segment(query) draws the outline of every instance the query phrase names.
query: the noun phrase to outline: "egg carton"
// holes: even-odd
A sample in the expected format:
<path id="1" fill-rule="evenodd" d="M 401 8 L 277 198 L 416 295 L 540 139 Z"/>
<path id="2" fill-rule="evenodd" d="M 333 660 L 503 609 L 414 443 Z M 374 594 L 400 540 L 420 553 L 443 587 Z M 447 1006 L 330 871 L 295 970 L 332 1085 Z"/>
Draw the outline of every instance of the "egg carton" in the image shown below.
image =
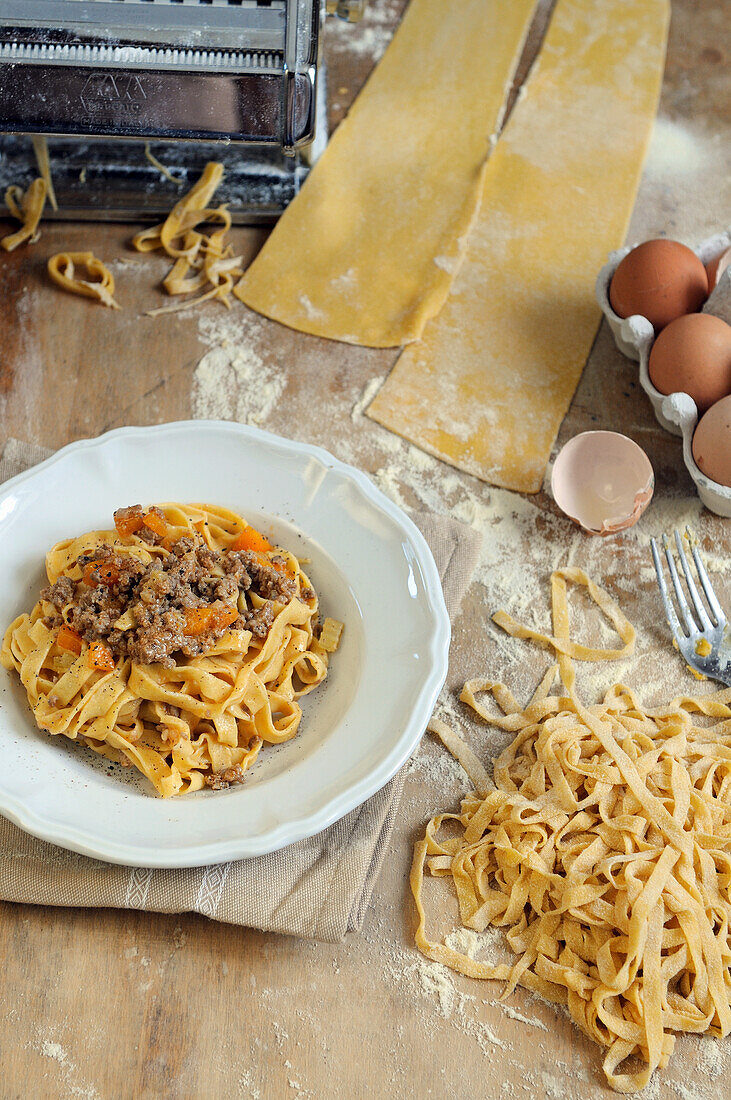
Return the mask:
<path id="1" fill-rule="evenodd" d="M 703 502 L 709 509 L 722 516 L 731 516 L 731 489 L 714 482 L 700 471 L 692 456 L 692 439 L 698 419 L 698 410 L 690 395 L 683 393 L 665 395 L 654 387 L 649 374 L 649 356 L 655 337 L 654 328 L 647 318 L 638 314 L 623 319 L 616 314 L 610 303 L 609 290 L 612 278 L 620 262 L 636 245 L 632 244 L 611 253 L 606 264 L 601 268 L 596 281 L 596 299 L 611 329 L 617 348 L 627 357 L 639 363 L 640 384 L 651 401 L 656 418 L 662 427 L 670 433 L 683 438 L 683 455 L 685 463 Z M 703 307 L 703 311 L 719 316 L 730 324 L 729 307 L 731 300 L 731 266 L 724 273 Z M 704 240 L 694 251 L 704 265 L 731 245 L 731 229 Z"/>

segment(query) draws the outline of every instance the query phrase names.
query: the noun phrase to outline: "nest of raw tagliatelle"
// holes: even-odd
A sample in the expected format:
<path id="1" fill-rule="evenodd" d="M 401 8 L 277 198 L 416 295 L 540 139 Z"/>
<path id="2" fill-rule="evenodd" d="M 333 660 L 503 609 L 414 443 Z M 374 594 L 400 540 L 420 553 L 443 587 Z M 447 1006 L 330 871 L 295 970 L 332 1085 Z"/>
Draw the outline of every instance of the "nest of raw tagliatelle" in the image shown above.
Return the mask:
<path id="1" fill-rule="evenodd" d="M 177 202 L 163 223 L 141 231 L 132 240 L 132 245 L 139 253 L 161 249 L 175 262 L 163 282 L 164 289 L 172 296 L 197 295 L 175 304 L 148 311 L 149 316 L 179 311 L 215 298 L 230 307 L 230 296 L 236 282 L 243 274 L 243 257 L 233 255 L 233 248 L 224 241 L 232 223 L 231 215 L 224 205 L 209 209 L 209 203 L 223 176 L 223 164 L 210 162 L 197 182 L 184 197 Z"/>
<path id="2" fill-rule="evenodd" d="M 608 1083 L 619 1092 L 636 1092 L 648 1083 L 655 1069 L 668 1064 L 678 1032 L 727 1036 L 731 1026 L 731 688 L 698 698 L 683 696 L 662 707 L 645 709 L 632 691 L 617 683 L 599 704 L 586 707 L 577 696 L 573 660 L 610 660 L 633 653 L 636 633 L 614 601 L 579 569 L 564 569 L 552 575 L 553 634 L 545 635 L 522 626 L 501 611 L 494 619 L 509 633 L 552 649 L 558 656 L 526 708 L 519 705 L 505 686 L 482 679 L 467 682 L 460 697 L 482 720 L 514 734 L 514 740 L 493 763 L 492 775 L 466 743 L 441 721 L 430 726 L 465 769 L 475 787 L 456 812 L 434 816 L 415 849 L 411 882 L 419 917 L 415 943 L 427 957 L 471 977 L 502 980 L 506 996 L 519 984 L 566 1008 L 577 1025 L 606 1050 L 603 1066 Z M 515 962 L 493 966 L 428 938 L 422 893 L 424 871 L 453 880 L 462 926 L 480 933 L 490 925 L 503 927 Z M 622 645 L 614 649 L 592 649 L 570 640 L 567 582 L 582 585 L 618 632 Z M 489 697 L 500 706 L 501 716 L 485 705 Z M 559 673 L 564 690 L 553 691 Z"/>
<path id="3" fill-rule="evenodd" d="M 211 200 L 223 177 L 223 165 L 217 162 L 207 164 L 199 180 L 175 205 L 165 220 L 134 235 L 131 246 L 138 252 L 164 251 L 173 264 L 162 282 L 168 295 L 180 299 L 172 305 L 146 310 L 149 318 L 201 305 L 204 301 L 217 300 L 227 307 L 231 307 L 231 294 L 244 272 L 243 257 L 233 255 L 233 245 L 226 243 L 226 236 L 231 228 L 231 215 L 224 205 L 210 207 Z M 98 300 L 105 306 L 120 309 L 119 303 L 114 297 L 114 277 L 106 264 L 90 252 L 60 252 L 48 259 L 48 274 L 56 285 L 71 293 Z M 25 220 L 22 229 L 0 242 L 6 250 L 28 240 L 35 240 L 45 197 L 44 179 L 37 179 L 16 204 L 16 216 Z"/>
<path id="4" fill-rule="evenodd" d="M 161 250 L 172 260 L 172 266 L 161 284 L 167 294 L 180 300 L 170 305 L 147 311 L 148 317 L 190 309 L 210 300 L 217 300 L 230 307 L 231 295 L 244 272 L 243 257 L 234 255 L 233 246 L 225 240 L 232 224 L 231 215 L 225 205 L 211 206 L 213 196 L 223 177 L 224 169 L 220 162 L 209 162 L 199 180 L 175 205 L 162 223 L 142 230 L 131 239 L 132 248 L 144 253 Z M 50 256 L 47 267 L 51 280 L 65 291 L 96 300 L 113 309 L 121 308 L 115 297 L 115 279 L 108 266 L 90 251 L 70 252 L 65 251 Z M 20 245 L 37 241 L 40 235 L 39 226 L 47 196 L 53 193 L 49 174 L 47 180 L 41 177 L 33 181 L 25 192 L 14 186 L 6 191 L 6 203 L 14 217 L 22 223 L 20 229 L 0 240 L 4 249 L 11 251 Z"/>

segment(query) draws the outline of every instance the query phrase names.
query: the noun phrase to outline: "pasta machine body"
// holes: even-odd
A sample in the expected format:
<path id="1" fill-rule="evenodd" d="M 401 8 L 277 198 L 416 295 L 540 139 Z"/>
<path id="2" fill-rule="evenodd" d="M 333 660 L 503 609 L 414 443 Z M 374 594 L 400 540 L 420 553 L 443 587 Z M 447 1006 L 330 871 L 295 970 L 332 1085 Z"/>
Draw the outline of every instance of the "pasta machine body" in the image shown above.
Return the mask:
<path id="1" fill-rule="evenodd" d="M 320 46 L 321 23 L 328 12 L 355 22 L 366 0 L 0 0 L 0 190 L 11 184 L 26 186 L 37 173 L 39 149 L 47 156 L 58 206 L 54 216 L 71 219 L 134 220 L 159 217 L 196 178 L 207 160 L 222 160 L 227 171 L 216 201 L 227 202 L 236 222 L 272 222 L 293 198 L 327 139 L 324 60 Z"/>

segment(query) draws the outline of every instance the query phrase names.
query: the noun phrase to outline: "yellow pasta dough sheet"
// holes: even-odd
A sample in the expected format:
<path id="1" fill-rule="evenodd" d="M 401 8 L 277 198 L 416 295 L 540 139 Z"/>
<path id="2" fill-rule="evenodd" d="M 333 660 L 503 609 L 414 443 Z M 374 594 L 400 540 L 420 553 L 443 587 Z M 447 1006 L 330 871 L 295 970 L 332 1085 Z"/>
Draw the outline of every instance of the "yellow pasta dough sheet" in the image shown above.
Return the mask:
<path id="1" fill-rule="evenodd" d="M 367 412 L 369 416 L 436 456 L 488 482 L 522 492 L 539 491 L 552 445 L 576 387 L 601 318 L 593 294 L 595 276 L 609 252 L 622 244 L 632 210 L 661 87 L 669 17 L 668 0 L 558 0 L 540 57 L 486 167 L 480 212 L 469 240 L 467 254 L 440 315 L 428 325 L 421 342 L 406 348 Z"/>
<path id="2" fill-rule="evenodd" d="M 381 347 L 399 346 L 419 337 L 427 320 L 440 310 L 464 251 L 465 239 L 476 215 L 489 137 L 498 125 L 506 95 L 532 15 L 535 0 L 459 0 L 412 0 L 391 45 L 306 181 L 234 293 L 249 307 L 296 330 L 356 344 Z"/>

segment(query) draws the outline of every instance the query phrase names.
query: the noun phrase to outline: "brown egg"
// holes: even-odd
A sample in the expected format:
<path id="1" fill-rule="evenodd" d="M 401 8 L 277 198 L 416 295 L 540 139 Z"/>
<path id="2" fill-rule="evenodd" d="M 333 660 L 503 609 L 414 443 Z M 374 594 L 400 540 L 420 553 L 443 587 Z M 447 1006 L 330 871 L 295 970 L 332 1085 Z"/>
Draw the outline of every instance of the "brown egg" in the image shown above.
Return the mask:
<path id="1" fill-rule="evenodd" d="M 684 392 L 692 397 L 701 413 L 731 392 L 731 326 L 719 318 L 710 314 L 694 313 L 673 320 L 658 335 L 651 349 L 648 366 L 651 381 L 662 394 Z"/>
<path id="2" fill-rule="evenodd" d="M 693 457 L 700 470 L 715 482 L 724 486 L 731 487 L 731 396 L 727 396 L 712 406 L 699 421 L 694 434 L 692 446 Z"/>
<path id="3" fill-rule="evenodd" d="M 709 292 L 713 290 L 719 281 L 724 272 L 731 264 L 731 246 L 718 255 L 706 265 L 706 270 L 708 278 Z"/>
<path id="4" fill-rule="evenodd" d="M 622 318 L 637 314 L 647 317 L 657 332 L 674 319 L 699 310 L 708 296 L 708 277 L 704 265 L 691 249 L 678 242 L 664 239 L 655 239 L 643 243 L 627 254 L 617 267 L 611 282 L 609 295 L 612 308 Z"/>

